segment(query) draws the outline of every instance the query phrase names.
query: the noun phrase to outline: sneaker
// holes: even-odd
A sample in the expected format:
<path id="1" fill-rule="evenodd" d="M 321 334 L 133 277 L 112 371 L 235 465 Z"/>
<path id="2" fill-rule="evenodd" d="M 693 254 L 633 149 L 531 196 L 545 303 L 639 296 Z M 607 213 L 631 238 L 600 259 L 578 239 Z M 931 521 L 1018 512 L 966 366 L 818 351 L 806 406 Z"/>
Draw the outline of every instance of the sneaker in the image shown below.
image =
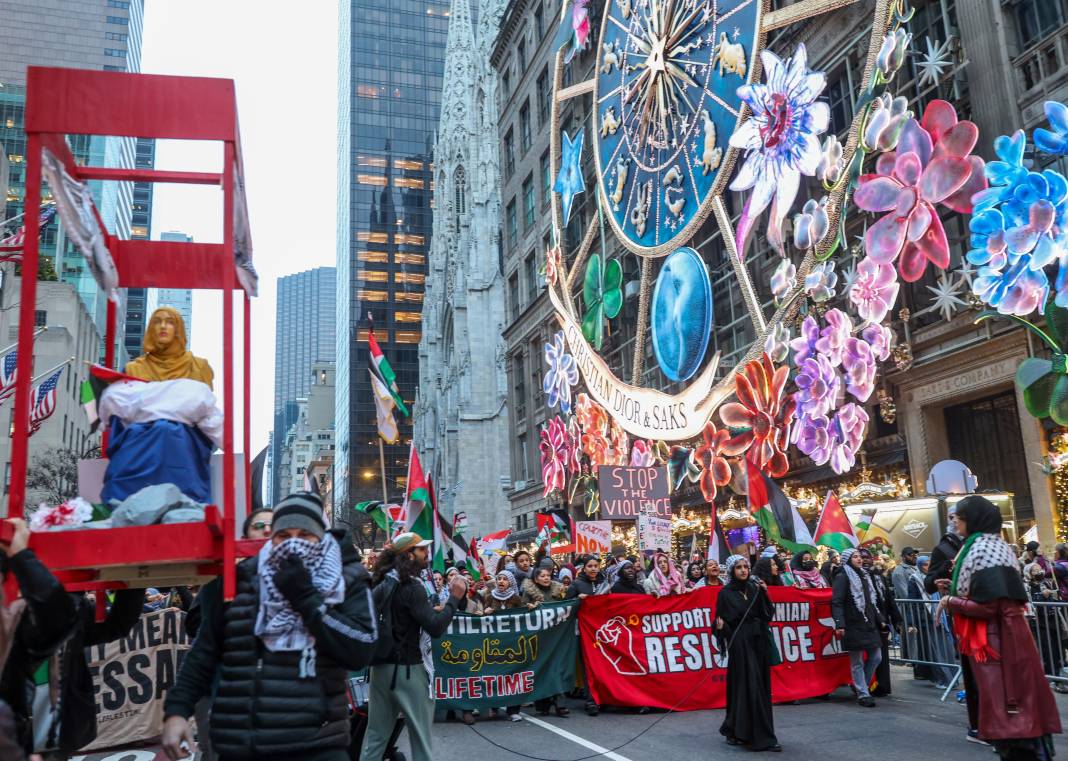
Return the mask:
<path id="1" fill-rule="evenodd" d="M 522 720 L 522 717 L 517 713 L 515 714 L 510 714 L 509 716 L 509 720 L 513 722 L 518 722 Z"/>
<path id="2" fill-rule="evenodd" d="M 876 707 L 876 703 L 874 699 L 870 696 L 863 696 L 858 699 L 858 704 L 862 707 L 870 708 L 872 707 Z"/>
<path id="3" fill-rule="evenodd" d="M 979 737 L 978 729 L 969 729 L 966 736 L 967 741 L 986 746 L 990 746 L 990 743 L 983 740 Z"/>

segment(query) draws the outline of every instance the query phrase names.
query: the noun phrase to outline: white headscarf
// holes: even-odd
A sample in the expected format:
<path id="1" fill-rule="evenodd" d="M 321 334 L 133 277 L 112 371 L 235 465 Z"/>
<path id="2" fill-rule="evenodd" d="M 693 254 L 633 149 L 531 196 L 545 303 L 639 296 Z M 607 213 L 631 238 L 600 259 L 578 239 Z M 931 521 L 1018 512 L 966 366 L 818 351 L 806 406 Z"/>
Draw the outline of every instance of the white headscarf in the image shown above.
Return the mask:
<path id="1" fill-rule="evenodd" d="M 867 622 L 865 597 L 864 593 L 865 589 L 863 579 L 867 577 L 867 586 L 868 598 L 873 608 L 877 608 L 874 587 L 867 571 L 862 568 L 858 570 L 852 567 L 849 561 L 857 551 L 854 547 L 841 552 L 841 568 L 846 574 L 848 580 L 853 601 L 856 607 Z"/>

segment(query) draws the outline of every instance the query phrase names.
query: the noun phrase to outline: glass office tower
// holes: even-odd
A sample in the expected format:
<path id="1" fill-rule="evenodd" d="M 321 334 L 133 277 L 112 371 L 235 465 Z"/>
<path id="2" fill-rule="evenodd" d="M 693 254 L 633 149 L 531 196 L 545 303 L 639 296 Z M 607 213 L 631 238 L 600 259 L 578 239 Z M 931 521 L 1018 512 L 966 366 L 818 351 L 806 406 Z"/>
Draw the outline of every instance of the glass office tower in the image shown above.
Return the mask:
<path id="1" fill-rule="evenodd" d="M 427 254 L 431 238 L 432 148 L 438 120 L 449 6 L 448 0 L 396 0 L 386 5 L 376 0 L 340 0 L 338 163 L 337 350 L 336 418 L 337 456 L 335 503 L 340 509 L 364 499 L 382 499 L 382 488 L 375 411 L 368 372 L 367 332 L 370 312 L 378 342 L 395 371 L 400 392 L 407 402 L 413 401 L 418 379 L 418 348 Z M 387 494 L 390 500 L 403 498 L 408 446 L 413 427 L 399 415 L 401 442 L 384 448 Z M 348 523 L 350 514 L 342 509 L 339 517 Z"/>

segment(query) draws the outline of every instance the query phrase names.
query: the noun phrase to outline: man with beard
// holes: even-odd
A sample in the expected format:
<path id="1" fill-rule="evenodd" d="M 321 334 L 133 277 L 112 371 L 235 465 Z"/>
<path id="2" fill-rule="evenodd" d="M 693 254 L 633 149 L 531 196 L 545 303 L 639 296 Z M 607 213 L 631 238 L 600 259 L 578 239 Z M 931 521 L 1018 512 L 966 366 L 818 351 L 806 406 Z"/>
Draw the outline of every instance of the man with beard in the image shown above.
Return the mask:
<path id="1" fill-rule="evenodd" d="M 435 701 L 430 695 L 430 676 L 425 664 L 429 656 L 430 638 L 439 637 L 444 633 L 467 594 L 467 583 L 460 574 L 454 574 L 448 584 L 448 597 L 439 611 L 435 610 L 418 576 L 428 565 L 428 547 L 431 543 L 412 531 L 401 534 L 379 555 L 374 572 L 375 598 L 376 608 L 389 605 L 392 613 L 394 646 L 389 656 L 371 667 L 368 724 L 360 758 L 381 759 L 387 748 L 398 714 L 404 714 L 414 761 L 431 761 L 431 729 Z"/>
<path id="2" fill-rule="evenodd" d="M 637 570 L 633 562 L 629 560 L 623 560 L 619 565 L 617 580 L 611 589 L 611 593 L 620 594 L 646 594 L 645 588 L 637 579 Z"/>

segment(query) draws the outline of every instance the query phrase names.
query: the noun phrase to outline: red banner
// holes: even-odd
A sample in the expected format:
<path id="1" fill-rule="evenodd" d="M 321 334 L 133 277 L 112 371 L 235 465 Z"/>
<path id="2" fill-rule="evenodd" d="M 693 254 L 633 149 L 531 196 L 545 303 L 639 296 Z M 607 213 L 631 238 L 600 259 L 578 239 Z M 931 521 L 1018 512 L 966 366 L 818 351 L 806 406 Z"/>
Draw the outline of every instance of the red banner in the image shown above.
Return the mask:
<path id="1" fill-rule="evenodd" d="M 699 710 L 726 706 L 726 657 L 720 654 L 712 632 L 718 588 L 701 588 L 689 594 L 661 598 L 616 594 L 587 597 L 580 608 L 579 621 L 585 667 L 592 698 L 601 704 Z M 772 668 L 772 701 L 785 702 L 824 695 L 851 681 L 848 657 L 834 636 L 830 591 L 775 588 L 769 591 L 777 612 L 770 628 L 784 663 Z"/>

